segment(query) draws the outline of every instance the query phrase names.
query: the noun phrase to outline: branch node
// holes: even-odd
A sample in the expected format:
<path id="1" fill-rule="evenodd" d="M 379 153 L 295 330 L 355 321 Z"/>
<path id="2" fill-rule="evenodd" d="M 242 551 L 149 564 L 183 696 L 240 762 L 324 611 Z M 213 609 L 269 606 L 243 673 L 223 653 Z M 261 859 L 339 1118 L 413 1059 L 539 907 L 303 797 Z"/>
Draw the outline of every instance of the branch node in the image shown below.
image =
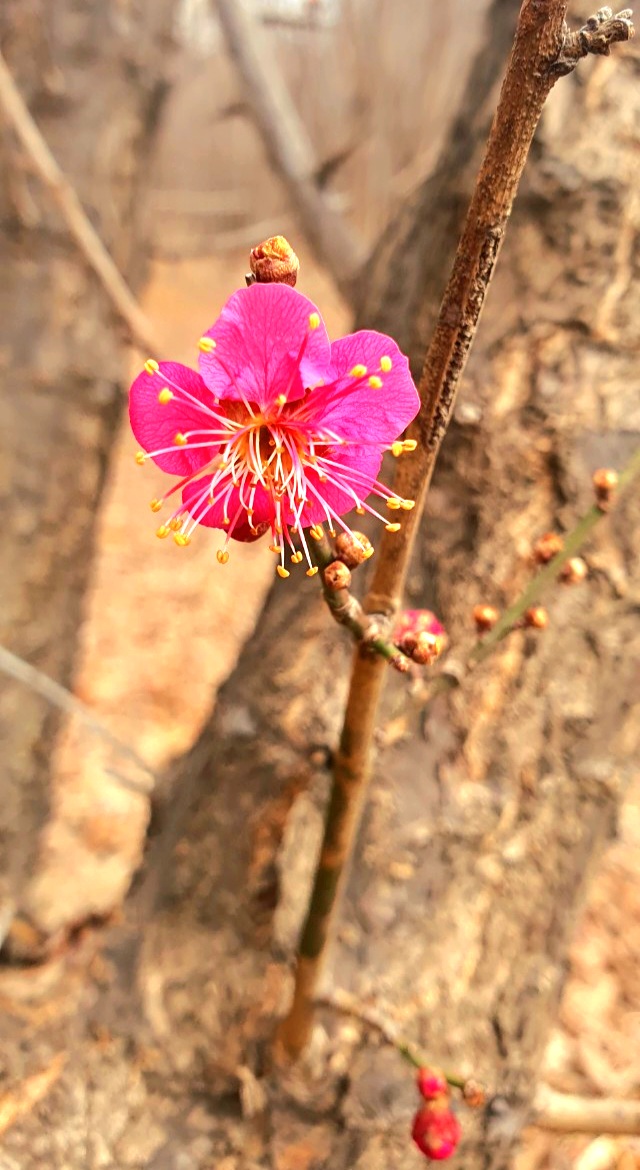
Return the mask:
<path id="1" fill-rule="evenodd" d="M 565 35 L 561 51 L 557 59 L 551 67 L 551 73 L 558 77 L 568 75 L 575 69 L 579 61 L 589 55 L 610 56 L 611 44 L 629 41 L 635 34 L 631 9 L 625 9 L 614 16 L 611 7 L 602 7 L 596 14 L 589 18 L 583 27 L 576 32 L 572 32 L 565 25 Z"/>

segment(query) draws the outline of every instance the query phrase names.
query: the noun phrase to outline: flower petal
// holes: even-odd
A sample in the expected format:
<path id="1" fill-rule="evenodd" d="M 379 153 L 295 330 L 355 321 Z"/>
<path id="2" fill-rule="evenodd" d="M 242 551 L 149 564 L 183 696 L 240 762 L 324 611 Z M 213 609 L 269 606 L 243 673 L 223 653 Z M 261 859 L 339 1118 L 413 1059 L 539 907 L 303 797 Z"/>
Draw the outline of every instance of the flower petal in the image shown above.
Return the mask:
<path id="1" fill-rule="evenodd" d="M 331 348 L 324 324 L 314 304 L 300 293 L 285 284 L 256 284 L 235 293 L 226 303 L 217 321 L 205 335 L 215 341 L 215 349 L 210 353 L 201 353 L 199 364 L 203 379 L 219 399 L 243 399 L 264 409 L 270 406 L 283 393 L 289 402 L 302 397 L 305 388 L 327 377 L 331 359 Z"/>
<path id="2" fill-rule="evenodd" d="M 409 368 L 408 360 L 391 338 L 374 331 L 361 331 L 331 343 L 332 377 L 338 382 L 317 389 L 308 396 L 307 413 L 317 421 L 319 429 L 327 428 L 343 437 L 386 445 L 396 440 L 419 411 L 419 398 Z M 361 377 L 349 376 L 356 367 L 364 367 L 368 373 Z M 371 386 L 369 378 L 377 380 Z"/>
<path id="3" fill-rule="evenodd" d="M 175 434 L 196 430 L 216 429 L 216 423 L 206 409 L 213 407 L 213 396 L 198 373 L 186 366 L 172 362 L 161 362 L 157 373 L 143 371 L 135 380 L 130 390 L 129 415 L 133 432 L 144 451 L 151 452 L 166 448 L 173 448 L 164 454 L 151 456 L 160 469 L 182 477 L 198 470 L 209 462 L 219 448 L 219 442 L 193 449 L 175 446 Z M 164 388 L 172 390 L 173 396 L 166 404 L 159 401 L 159 394 Z M 203 403 L 201 410 L 197 403 Z"/>
<path id="4" fill-rule="evenodd" d="M 203 511 L 204 503 L 211 484 L 211 477 L 206 476 L 190 482 L 183 490 L 182 499 L 187 510 L 193 509 L 192 513 L 203 526 L 220 529 L 227 533 L 231 525 L 223 523 L 226 515 L 231 522 L 240 508 L 241 513 L 231 532 L 232 538 L 242 542 L 251 542 L 259 538 L 264 533 L 263 524 L 271 525 L 275 519 L 275 511 L 271 496 L 258 484 L 254 497 L 252 523 L 250 524 L 246 510 L 241 502 L 239 488 L 233 488 L 231 494 L 227 497 L 226 492 L 221 493 L 217 501 Z"/>

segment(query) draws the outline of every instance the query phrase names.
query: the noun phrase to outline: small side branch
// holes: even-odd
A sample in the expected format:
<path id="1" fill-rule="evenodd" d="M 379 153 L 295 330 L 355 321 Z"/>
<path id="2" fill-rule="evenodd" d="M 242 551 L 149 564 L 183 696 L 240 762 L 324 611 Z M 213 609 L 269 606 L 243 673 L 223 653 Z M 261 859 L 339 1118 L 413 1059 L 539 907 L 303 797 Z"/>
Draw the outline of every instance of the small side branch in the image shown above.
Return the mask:
<path id="1" fill-rule="evenodd" d="M 150 323 L 88 218 L 74 189 L 62 172 L 31 115 L 15 83 L 4 57 L 0 51 L 0 106 L 24 150 L 30 165 L 59 209 L 70 233 L 85 259 L 98 278 L 117 313 L 124 323 L 134 344 L 147 356 L 159 356 L 159 349 Z"/>
<path id="2" fill-rule="evenodd" d="M 304 233 L 320 262 L 326 265 L 341 291 L 351 300 L 354 282 L 364 262 L 364 254 L 343 216 L 334 208 L 318 186 L 317 179 L 318 165 L 309 138 L 280 75 L 266 46 L 262 46 L 260 31 L 241 0 L 216 0 L 217 12 L 232 56 L 237 66 L 252 113 L 275 171 L 285 184 Z"/>
<path id="3" fill-rule="evenodd" d="M 558 76 L 566 75 L 574 70 L 580 60 L 590 54 L 608 56 L 612 44 L 629 41 L 634 35 L 632 20 L 632 9 L 625 9 L 614 16 L 611 7 L 603 7 L 593 16 L 586 23 L 581 29 L 573 33 L 567 29 L 561 53 L 553 69 Z"/>

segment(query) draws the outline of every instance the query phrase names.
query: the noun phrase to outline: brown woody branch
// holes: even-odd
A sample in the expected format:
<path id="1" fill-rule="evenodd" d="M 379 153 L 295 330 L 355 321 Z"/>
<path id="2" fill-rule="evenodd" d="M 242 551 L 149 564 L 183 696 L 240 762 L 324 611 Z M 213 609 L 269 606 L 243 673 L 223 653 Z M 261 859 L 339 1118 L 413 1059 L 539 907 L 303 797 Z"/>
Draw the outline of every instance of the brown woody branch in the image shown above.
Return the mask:
<path id="1" fill-rule="evenodd" d="M 416 452 L 401 461 L 393 488 L 400 497 L 415 499 L 417 506 L 406 518 L 401 531 L 389 538 L 385 532 L 380 555 L 365 610 L 390 616 L 399 606 L 420 517 L 441 443 L 448 427 L 462 375 L 472 345 L 533 136 L 548 95 L 565 68 L 557 69 L 567 44 L 566 0 L 523 0 L 515 38 L 486 151 L 419 384 L 421 409 L 408 434 L 419 442 Z M 339 749 L 335 758 L 333 783 L 319 863 L 299 949 L 292 1006 L 279 1031 L 279 1047 L 291 1058 L 298 1056 L 307 1044 L 313 1023 L 313 1006 L 344 867 L 352 851 L 371 772 L 374 736 L 384 675 L 384 661 L 356 654 Z M 619 25 L 617 39 L 629 39 L 632 29 Z"/>

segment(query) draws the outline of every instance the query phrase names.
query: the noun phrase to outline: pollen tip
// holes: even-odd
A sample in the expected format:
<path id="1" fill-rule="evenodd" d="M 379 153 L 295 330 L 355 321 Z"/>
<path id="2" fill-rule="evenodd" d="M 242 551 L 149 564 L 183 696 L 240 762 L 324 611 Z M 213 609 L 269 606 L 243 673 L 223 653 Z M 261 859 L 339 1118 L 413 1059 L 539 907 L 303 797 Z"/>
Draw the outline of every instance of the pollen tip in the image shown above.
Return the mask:
<path id="1" fill-rule="evenodd" d="M 372 375 L 369 379 L 369 386 L 374 389 L 381 389 L 383 385 L 382 379 L 376 375 Z"/>
<path id="2" fill-rule="evenodd" d="M 216 554 L 216 558 L 219 564 L 224 565 L 229 561 L 229 552 L 225 550 L 218 550 Z"/>
<path id="3" fill-rule="evenodd" d="M 349 375 L 355 378 L 365 377 L 367 373 L 367 367 L 361 364 L 357 364 L 350 370 Z"/>
<path id="4" fill-rule="evenodd" d="M 161 389 L 158 395 L 158 400 L 159 404 L 164 405 L 168 404 L 174 397 L 173 393 L 169 387 L 165 387 Z"/>
<path id="5" fill-rule="evenodd" d="M 144 369 L 147 373 L 151 375 L 156 374 L 159 370 L 159 366 L 158 362 L 151 358 L 144 362 Z"/>
<path id="6" fill-rule="evenodd" d="M 400 523 L 387 523 L 385 526 L 386 530 L 393 533 L 398 531 L 402 528 Z"/>
<path id="7" fill-rule="evenodd" d="M 276 399 L 276 404 L 282 408 L 287 402 L 287 398 L 285 394 L 279 394 Z"/>
<path id="8" fill-rule="evenodd" d="M 288 578 L 290 575 L 289 571 L 280 564 L 276 566 L 276 571 L 279 576 L 284 579 Z"/>
<path id="9" fill-rule="evenodd" d="M 391 510 L 399 510 L 402 506 L 402 501 L 397 497 L 391 497 L 386 500 L 386 506 Z"/>
<path id="10" fill-rule="evenodd" d="M 142 466 L 145 462 L 147 457 L 144 451 L 138 450 L 140 451 L 136 452 L 135 459 L 136 464 Z"/>
<path id="11" fill-rule="evenodd" d="M 318 566 L 311 566 L 306 572 L 307 577 L 312 577 L 316 575 L 319 571 Z"/>
<path id="12" fill-rule="evenodd" d="M 163 539 L 167 537 L 170 532 L 170 528 L 166 525 L 161 525 L 156 531 L 156 535 L 159 539 Z"/>
<path id="13" fill-rule="evenodd" d="M 179 530 L 182 525 L 182 521 L 180 517 L 175 517 L 170 520 L 168 525 L 170 530 L 175 532 Z"/>
<path id="14" fill-rule="evenodd" d="M 295 564 L 300 563 L 303 559 L 303 555 L 301 551 L 297 551 L 292 554 L 291 558 L 291 562 Z M 280 551 L 279 549 L 276 551 Z"/>
<path id="15" fill-rule="evenodd" d="M 403 441 L 403 448 L 405 452 L 409 453 L 415 451 L 418 445 L 416 440 L 409 439 Z"/>
<path id="16" fill-rule="evenodd" d="M 154 498 L 154 499 L 150 501 L 150 507 L 153 512 L 156 513 L 160 511 L 162 507 L 162 500 Z"/>
<path id="17" fill-rule="evenodd" d="M 177 446 L 185 446 L 188 441 L 187 437 L 182 433 L 177 433 L 174 437 L 174 444 Z"/>
<path id="18" fill-rule="evenodd" d="M 361 505 L 356 505 L 355 510 L 356 514 L 361 515 L 365 515 L 366 509 Z"/>
<path id="19" fill-rule="evenodd" d="M 179 532 L 174 533 L 174 540 L 175 544 L 179 547 L 185 547 L 190 544 L 190 538 L 186 534 Z"/>
<path id="20" fill-rule="evenodd" d="M 317 541 L 321 540 L 324 536 L 324 530 L 321 524 L 313 525 L 309 530 L 310 534 L 313 539 Z"/>
<path id="21" fill-rule="evenodd" d="M 320 325 L 320 315 L 315 312 L 309 315 L 309 328 L 312 330 L 316 330 Z"/>
<path id="22" fill-rule="evenodd" d="M 374 550 L 373 546 L 368 546 L 364 551 L 364 555 L 365 559 L 369 559 L 370 557 L 374 555 Z"/>
<path id="23" fill-rule="evenodd" d="M 199 350 L 204 354 L 210 354 L 216 347 L 216 343 L 214 339 L 207 336 L 204 336 L 199 339 L 198 346 Z"/>
<path id="24" fill-rule="evenodd" d="M 281 550 L 281 546 L 274 544 L 270 544 L 268 547 L 271 552 L 275 553 L 280 554 Z"/>
<path id="25" fill-rule="evenodd" d="M 383 355 L 380 360 L 380 369 L 384 372 L 388 373 L 392 368 L 392 359 L 387 355 Z"/>
<path id="26" fill-rule="evenodd" d="M 399 457 L 403 453 L 405 449 L 402 441 L 398 440 L 393 443 L 390 449 L 394 457 Z"/>
<path id="27" fill-rule="evenodd" d="M 415 507 L 415 501 L 410 499 L 403 499 L 400 503 L 401 510 L 410 511 Z"/>

